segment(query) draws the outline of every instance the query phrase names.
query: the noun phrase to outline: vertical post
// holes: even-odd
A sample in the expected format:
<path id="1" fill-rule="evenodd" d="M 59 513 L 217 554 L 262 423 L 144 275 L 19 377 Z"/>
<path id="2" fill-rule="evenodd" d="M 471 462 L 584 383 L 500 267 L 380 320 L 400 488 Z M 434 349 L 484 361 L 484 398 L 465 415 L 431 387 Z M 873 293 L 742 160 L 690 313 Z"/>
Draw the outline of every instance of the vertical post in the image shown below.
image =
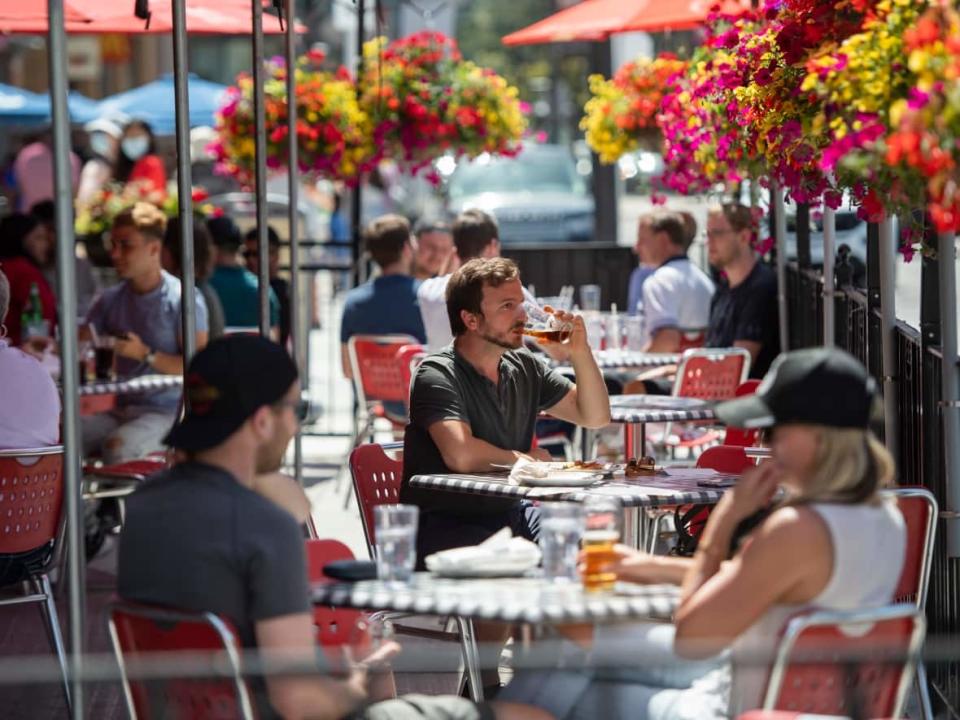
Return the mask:
<path id="1" fill-rule="evenodd" d="M 884 406 L 884 429 L 886 446 L 897 461 L 899 445 L 897 432 L 898 422 L 898 375 L 895 330 L 896 319 L 895 310 L 895 269 L 896 255 L 893 217 L 886 214 L 879 227 L 880 310 L 881 318 L 881 350 Z"/>
<path id="2" fill-rule="evenodd" d="M 296 37 L 295 0 L 286 0 L 286 30 L 285 42 L 287 74 L 286 82 L 288 133 L 288 215 L 291 277 L 290 288 L 290 308 L 291 346 L 293 358 L 302 379 L 309 370 L 305 365 L 303 355 L 305 343 L 309 342 L 309 332 L 303 332 L 305 325 L 302 321 L 303 311 L 300 294 L 301 288 L 299 263 L 298 206 L 299 176 L 296 89 Z M 302 434 L 299 429 L 294 439 L 294 466 L 296 479 L 303 484 Z"/>
<path id="3" fill-rule="evenodd" d="M 84 690 L 81 680 L 83 664 L 85 621 L 85 566 L 80 458 L 82 450 L 79 415 L 78 376 L 78 340 L 75 328 L 77 309 L 75 265 L 75 241 L 73 225 L 73 193 L 70 168 L 70 141 L 68 125 L 66 46 L 63 0 L 48 0 L 48 19 L 49 84 L 52 109 L 52 134 L 53 138 L 57 284 L 59 297 L 61 378 L 63 392 L 62 429 L 64 451 L 62 468 L 66 503 L 66 530 L 69 601 L 70 692 L 72 717 L 76 720 L 84 718 Z"/>
<path id="4" fill-rule="evenodd" d="M 352 192 L 351 215 L 353 278 L 354 286 L 360 285 L 366 278 L 366 264 L 361 262 L 362 223 L 362 178 L 358 178 L 357 183 Z M 364 63 L 363 46 L 365 38 L 365 15 L 366 11 L 365 0 L 357 0 L 357 76 L 358 86 L 364 72 Z"/>
<path id="5" fill-rule="evenodd" d="M 833 347 L 835 343 L 835 279 L 834 275 L 836 226 L 835 212 L 824 200 L 822 221 L 823 225 L 823 340 L 825 347 Z"/>
<path id="6" fill-rule="evenodd" d="M 269 253 L 267 235 L 266 160 L 264 81 L 264 55 L 261 1 L 255 0 L 253 4 L 252 22 L 253 74 L 254 93 L 255 175 L 257 246 L 259 262 L 258 286 L 259 292 L 259 329 L 262 336 L 269 337 L 271 325 L 270 316 Z"/>
<path id="7" fill-rule="evenodd" d="M 942 328 L 941 332 L 942 368 L 942 404 L 946 483 L 948 510 L 955 512 L 960 510 L 960 385 L 958 381 L 957 332 L 956 241 L 954 233 L 939 234 L 939 286 Z M 947 555 L 953 558 L 960 557 L 960 522 L 947 522 Z"/>
<path id="8" fill-rule="evenodd" d="M 778 286 L 777 298 L 781 351 L 786 352 L 789 348 L 789 336 L 787 302 L 786 253 L 786 222 L 784 193 L 778 182 L 772 182 L 771 187 L 774 205 L 774 221 L 776 256 L 776 270 Z"/>
<path id="9" fill-rule="evenodd" d="M 600 163 L 598 154 L 592 153 L 593 175 L 593 192 L 595 204 L 595 240 L 616 244 L 618 240 L 618 227 L 615 166 Z M 609 78 L 612 74 L 611 44 L 609 40 L 591 42 L 590 71 Z"/>
<path id="10" fill-rule="evenodd" d="M 181 292 L 183 373 L 185 378 L 189 362 L 196 350 L 196 313 L 191 162 L 189 139 L 189 118 L 187 42 L 185 10 L 185 0 L 173 0 L 172 7 L 175 101 L 175 123 L 177 158 L 177 184 L 179 215 L 181 235 Z"/>
<path id="11" fill-rule="evenodd" d="M 812 264 L 810 244 L 810 207 L 808 203 L 798 203 L 796 209 L 795 226 L 796 232 L 797 254 L 797 259 L 799 267 L 804 269 L 809 268 Z"/>

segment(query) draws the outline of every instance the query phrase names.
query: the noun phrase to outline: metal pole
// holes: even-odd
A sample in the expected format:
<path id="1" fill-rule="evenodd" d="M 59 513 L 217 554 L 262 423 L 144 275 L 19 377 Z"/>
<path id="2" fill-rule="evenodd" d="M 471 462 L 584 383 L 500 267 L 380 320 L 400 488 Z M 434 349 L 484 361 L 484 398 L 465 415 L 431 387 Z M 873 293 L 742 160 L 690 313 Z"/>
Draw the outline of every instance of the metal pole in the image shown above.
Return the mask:
<path id="1" fill-rule="evenodd" d="M 881 345 L 884 411 L 884 429 L 886 446 L 897 461 L 898 455 L 897 429 L 898 423 L 898 375 L 895 330 L 896 319 L 895 310 L 895 264 L 896 260 L 895 239 L 893 230 L 894 218 L 886 215 L 879 225 L 880 306 L 881 324 Z"/>
<path id="2" fill-rule="evenodd" d="M 252 28 L 255 138 L 255 187 L 257 244 L 259 263 L 259 298 L 260 334 L 265 337 L 269 337 L 271 327 L 270 316 L 269 254 L 267 235 L 266 173 L 266 162 L 264 82 L 263 74 L 264 56 L 261 1 L 253 1 Z"/>
<path id="3" fill-rule="evenodd" d="M 351 214 L 352 240 L 353 280 L 355 286 L 359 285 L 366 280 L 366 264 L 361 262 L 362 222 L 362 178 L 358 178 L 358 181 L 352 192 Z M 365 0 L 357 0 L 357 81 L 362 77 L 364 70 L 364 62 L 363 47 L 365 36 Z"/>
<path id="4" fill-rule="evenodd" d="M 57 284 L 59 300 L 61 379 L 63 394 L 62 423 L 63 447 L 63 475 L 66 509 L 67 570 L 68 574 L 71 666 L 71 715 L 76 720 L 82 720 L 84 713 L 83 685 L 80 679 L 83 663 L 85 625 L 85 566 L 80 458 L 82 451 L 79 414 L 78 375 L 78 339 L 76 331 L 77 305 L 75 267 L 75 241 L 73 225 L 73 197 L 70 166 L 70 140 L 68 122 L 66 44 L 63 0 L 48 0 L 48 17 L 49 89 L 51 100 L 54 167 Z"/>
<path id="5" fill-rule="evenodd" d="M 823 342 L 826 347 L 833 347 L 835 343 L 835 279 L 834 275 L 835 251 L 835 234 L 836 228 L 835 211 L 824 202 L 822 219 L 823 227 Z"/>
<path id="6" fill-rule="evenodd" d="M 296 39 L 295 0 L 286 0 L 286 44 L 288 128 L 288 215 L 291 277 L 290 290 L 290 304 L 291 350 L 301 378 L 308 372 L 303 357 L 304 344 L 309 342 L 309 332 L 303 332 L 300 273 L 299 267 L 298 202 L 299 179 L 296 93 Z M 302 435 L 299 429 L 294 438 L 294 466 L 296 479 L 303 484 L 303 472 Z"/>
<path id="7" fill-rule="evenodd" d="M 948 510 L 955 512 L 960 509 L 960 384 L 958 378 L 956 259 L 956 239 L 953 233 L 939 234 L 939 285 L 941 316 L 941 341 L 942 359 L 941 363 L 942 409 L 944 438 L 945 470 Z M 953 558 L 960 557 L 960 522 L 946 522 L 948 556 Z"/>
<path id="8" fill-rule="evenodd" d="M 189 362 L 196 350 L 196 314 L 191 161 L 189 139 L 189 125 L 188 72 L 185 0 L 174 0 L 172 4 L 174 69 L 177 164 L 177 184 L 179 215 L 181 235 L 181 292 L 183 373 L 185 378 Z"/>
<path id="9" fill-rule="evenodd" d="M 781 351 L 786 352 L 789 348 L 789 336 L 787 302 L 786 255 L 786 221 L 784 193 L 778 182 L 772 182 L 771 188 L 774 204 L 775 241 L 776 245 L 776 270 L 778 286 L 777 297 Z"/>

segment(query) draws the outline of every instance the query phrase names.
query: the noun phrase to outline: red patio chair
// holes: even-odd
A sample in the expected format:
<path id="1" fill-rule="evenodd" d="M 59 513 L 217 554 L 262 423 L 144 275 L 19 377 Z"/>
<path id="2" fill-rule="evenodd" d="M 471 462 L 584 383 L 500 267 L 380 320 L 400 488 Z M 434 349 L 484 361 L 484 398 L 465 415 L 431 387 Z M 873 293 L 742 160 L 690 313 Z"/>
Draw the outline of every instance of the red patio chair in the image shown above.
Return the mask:
<path id="1" fill-rule="evenodd" d="M 900 717 L 925 633 L 925 618 L 915 605 L 901 604 L 872 609 L 851 611 L 816 611 L 802 614 L 789 621 L 782 636 L 770 674 L 763 703 L 763 710 L 781 710 L 832 715 L 845 715 L 856 709 L 856 716 L 865 718 Z"/>
<path id="2" fill-rule="evenodd" d="M 391 458 L 385 453 L 383 445 L 372 443 L 359 446 L 350 453 L 349 464 L 354 490 L 357 497 L 364 534 L 370 556 L 374 557 L 375 542 L 374 507 L 378 505 L 398 503 L 403 470 L 402 461 Z"/>
<path id="3" fill-rule="evenodd" d="M 727 426 L 722 444 L 749 447 L 756 445 L 761 433 L 760 429 L 748 429 L 738 428 Z M 761 381 L 757 379 L 750 379 L 740 384 L 735 391 L 735 397 L 740 397 L 754 394 Z"/>
<path id="4" fill-rule="evenodd" d="M 255 716 L 248 688 L 240 672 L 239 644 L 236 633 L 227 621 L 210 612 L 191 613 L 140 604 L 122 602 L 112 605 L 108 622 L 111 640 L 119 667 L 128 711 L 132 720 L 150 720 L 154 718 L 170 718 L 174 720 L 206 720 L 214 718 L 239 718 L 253 720 Z M 201 678 L 185 676 L 145 680 L 130 677 L 129 670 L 138 659 L 147 660 L 165 653 L 191 653 L 194 657 L 209 655 L 211 665 L 228 671 L 228 677 Z"/>
<path id="5" fill-rule="evenodd" d="M 402 346 L 397 353 L 397 360 L 401 375 L 401 380 L 407 391 L 404 402 L 409 415 L 409 405 L 410 393 L 413 375 L 416 369 L 423 360 L 428 354 L 423 346 L 418 344 Z"/>
<path id="6" fill-rule="evenodd" d="M 23 570 L 7 578 L 9 586 L 18 585 L 21 579 L 28 583 L 33 593 L 0 599 L 0 607 L 26 603 L 39 603 L 63 674 L 63 686 L 68 708 L 71 702 L 67 671 L 66 655 L 55 601 L 48 575 L 49 569 L 57 563 L 63 526 L 63 446 L 52 446 L 47 448 L 6 450 L 0 451 L 0 560 L 0 564 Z"/>

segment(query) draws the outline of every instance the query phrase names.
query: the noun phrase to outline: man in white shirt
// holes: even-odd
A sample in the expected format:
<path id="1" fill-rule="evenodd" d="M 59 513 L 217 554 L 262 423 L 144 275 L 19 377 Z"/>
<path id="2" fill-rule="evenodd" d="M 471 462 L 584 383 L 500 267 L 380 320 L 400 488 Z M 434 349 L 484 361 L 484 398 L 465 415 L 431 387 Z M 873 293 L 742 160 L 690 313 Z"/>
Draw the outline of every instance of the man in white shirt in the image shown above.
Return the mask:
<path id="1" fill-rule="evenodd" d="M 452 227 L 453 238 L 457 261 L 447 274 L 426 280 L 419 286 L 417 295 L 427 339 L 427 347 L 430 352 L 435 352 L 449 345 L 453 339 L 447 308 L 446 295 L 446 287 L 453 272 L 462 264 L 475 258 L 497 258 L 501 252 L 496 221 L 490 214 L 478 209 L 470 209 L 461 213 L 456 219 Z"/>
<path id="2" fill-rule="evenodd" d="M 637 247 L 641 263 L 655 267 L 654 272 L 644 281 L 642 293 L 643 304 L 644 330 L 647 340 L 644 348 L 645 352 L 679 352 L 684 333 L 704 331 L 709 324 L 711 299 L 714 293 L 714 285 L 708 276 L 686 256 L 691 240 L 681 217 L 674 212 L 658 211 L 642 216 L 639 221 Z"/>

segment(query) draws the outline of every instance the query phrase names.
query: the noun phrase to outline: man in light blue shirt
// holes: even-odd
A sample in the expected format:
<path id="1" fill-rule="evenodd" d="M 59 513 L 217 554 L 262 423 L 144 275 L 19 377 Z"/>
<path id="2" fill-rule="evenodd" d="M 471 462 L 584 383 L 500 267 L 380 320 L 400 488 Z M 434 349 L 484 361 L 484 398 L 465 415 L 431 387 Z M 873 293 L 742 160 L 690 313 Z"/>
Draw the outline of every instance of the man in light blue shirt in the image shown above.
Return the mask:
<path id="1" fill-rule="evenodd" d="M 161 251 L 166 219 L 162 211 L 148 203 L 138 203 L 116 217 L 111 234 L 111 257 L 122 282 L 102 293 L 89 312 L 85 323 L 100 337 L 115 337 L 116 374 L 124 379 L 151 374 L 180 375 L 183 371 L 181 325 L 181 281 L 161 269 Z M 179 406 L 181 393 L 179 388 L 118 396 L 116 409 L 111 412 L 85 418 L 83 424 L 84 452 L 88 454 L 101 450 L 104 461 L 110 463 L 139 458 L 151 452 L 163 449 L 162 439 L 174 420 Z M 199 350 L 206 345 L 208 334 L 207 309 L 201 293 L 194 289 L 196 308 L 196 345 Z"/>

